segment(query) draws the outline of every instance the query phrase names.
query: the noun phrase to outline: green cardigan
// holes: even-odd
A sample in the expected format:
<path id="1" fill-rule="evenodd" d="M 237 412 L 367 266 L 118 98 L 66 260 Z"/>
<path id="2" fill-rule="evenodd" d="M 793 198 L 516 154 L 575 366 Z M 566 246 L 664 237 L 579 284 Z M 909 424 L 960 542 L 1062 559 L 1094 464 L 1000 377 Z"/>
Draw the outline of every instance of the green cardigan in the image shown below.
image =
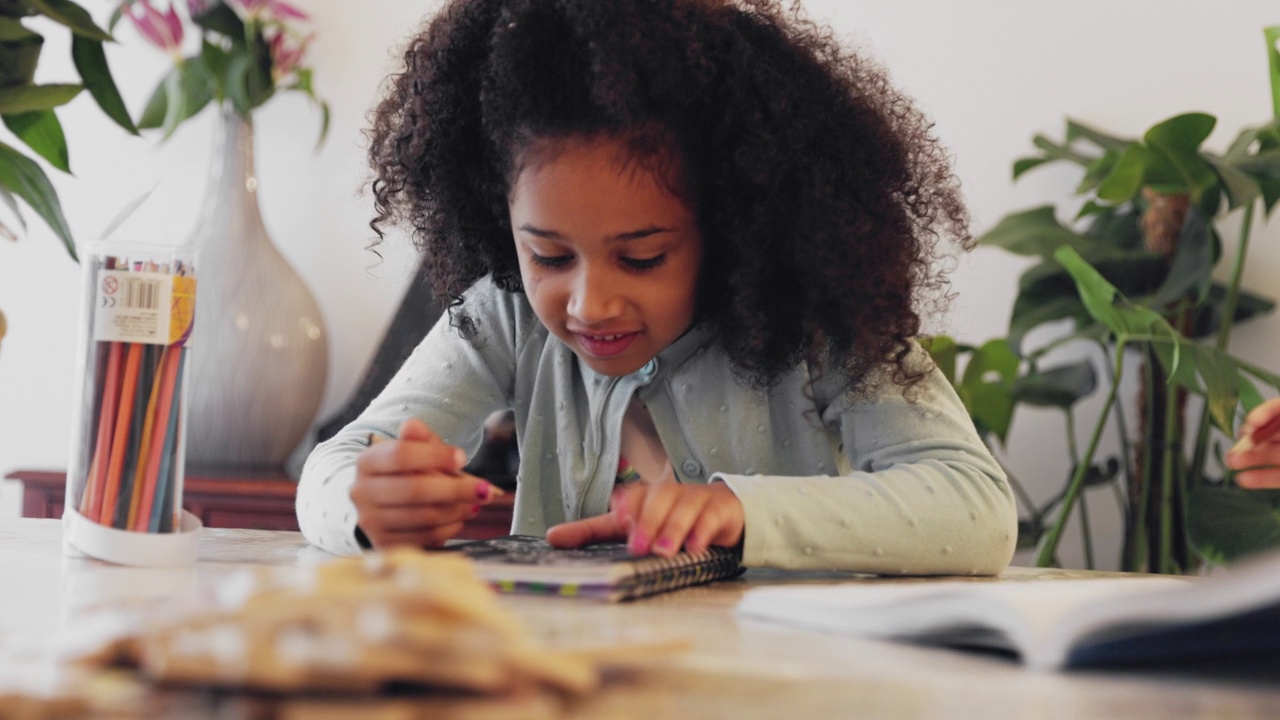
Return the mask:
<path id="1" fill-rule="evenodd" d="M 978 436 L 951 385 L 934 369 L 916 388 L 915 403 L 904 399 L 899 388 L 885 379 L 854 395 L 844 391 L 845 377 L 830 375 L 811 384 L 808 369 L 799 366 L 768 390 L 752 390 L 732 377 L 728 357 L 707 330 L 695 326 L 642 369 L 623 378 L 597 375 L 540 324 L 523 295 L 502 291 L 485 278 L 468 291 L 464 301 L 478 334 L 469 342 L 443 316 L 382 392 L 356 420 L 312 452 L 304 467 L 296 501 L 300 527 L 309 541 L 335 554 L 361 552 L 355 537 L 356 515 L 349 493 L 355 478 L 355 460 L 371 431 L 393 436 L 403 419 L 418 416 L 446 441 L 473 453 L 480 446 L 482 421 L 495 410 L 514 409 L 521 461 L 512 532 L 541 535 L 553 524 L 606 512 L 615 480 L 622 416 L 634 392 L 646 403 L 680 483 L 725 482 L 742 502 L 746 516 L 743 565 L 903 574 L 995 574 L 1007 565 L 1016 544 L 1016 509 L 1006 477 Z M 917 348 L 912 360 L 928 364 L 927 356 Z"/>

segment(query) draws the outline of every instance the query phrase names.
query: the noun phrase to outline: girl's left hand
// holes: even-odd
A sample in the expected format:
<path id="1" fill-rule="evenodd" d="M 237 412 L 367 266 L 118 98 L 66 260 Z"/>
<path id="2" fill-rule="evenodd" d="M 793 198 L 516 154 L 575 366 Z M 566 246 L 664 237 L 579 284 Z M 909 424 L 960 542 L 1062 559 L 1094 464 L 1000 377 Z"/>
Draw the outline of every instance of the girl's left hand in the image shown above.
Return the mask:
<path id="1" fill-rule="evenodd" d="M 565 523 L 549 528 L 547 541 L 555 547 L 574 548 L 593 543 L 626 540 L 629 552 L 634 555 L 653 554 L 670 558 L 682 548 L 692 553 L 702 552 L 710 545 L 733 547 L 742 539 L 745 521 L 742 505 L 734 493 L 721 481 L 705 485 L 689 485 L 667 482 L 663 483 L 637 483 L 620 488 L 614 492 L 609 512 L 603 515 Z"/>

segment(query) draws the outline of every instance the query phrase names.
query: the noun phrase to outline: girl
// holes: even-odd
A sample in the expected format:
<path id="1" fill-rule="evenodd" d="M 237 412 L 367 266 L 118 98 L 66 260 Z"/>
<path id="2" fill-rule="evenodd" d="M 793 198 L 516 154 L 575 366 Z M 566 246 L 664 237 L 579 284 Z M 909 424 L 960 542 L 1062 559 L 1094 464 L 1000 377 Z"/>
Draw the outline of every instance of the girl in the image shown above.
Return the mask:
<path id="1" fill-rule="evenodd" d="M 514 408 L 521 460 L 513 532 L 543 535 L 560 547 L 623 539 L 637 555 L 740 545 L 744 565 L 902 573 L 997 573 L 1015 548 L 1016 517 L 1010 489 L 950 386 L 915 342 L 922 311 L 945 300 L 946 280 L 935 265 L 947 241 L 968 248 L 967 218 L 946 158 L 925 120 L 873 65 L 836 45 L 829 32 L 762 0 L 451 0 L 410 44 L 400 73 L 374 115 L 371 147 L 378 234 L 390 221 L 407 223 L 421 247 L 434 291 L 453 303 L 385 390 L 358 419 L 311 454 L 297 492 L 300 527 L 311 541 L 337 554 L 400 544 L 440 546 L 495 495 L 488 483 L 459 471 L 480 442 L 482 420 L 496 409 Z"/>

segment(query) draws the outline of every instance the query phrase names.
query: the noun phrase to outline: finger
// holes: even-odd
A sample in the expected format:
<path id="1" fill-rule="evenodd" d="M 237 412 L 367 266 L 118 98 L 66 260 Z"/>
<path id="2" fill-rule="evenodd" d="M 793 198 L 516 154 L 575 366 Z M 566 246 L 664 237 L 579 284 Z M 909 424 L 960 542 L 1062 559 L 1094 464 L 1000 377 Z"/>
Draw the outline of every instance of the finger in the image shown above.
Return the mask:
<path id="1" fill-rule="evenodd" d="M 689 491 L 684 493 L 671 508 L 664 521 L 655 534 L 651 549 L 654 554 L 664 557 L 672 557 L 686 544 L 690 531 L 706 508 L 710 496 L 704 492 Z"/>
<path id="2" fill-rule="evenodd" d="M 399 427 L 398 434 L 401 439 L 407 439 L 425 441 L 440 441 L 439 436 L 434 433 L 420 418 L 412 417 L 403 421 Z"/>
<path id="3" fill-rule="evenodd" d="M 466 521 L 477 515 L 481 506 L 477 503 L 469 505 L 460 504 L 420 505 L 377 508 L 374 512 L 362 513 L 359 517 L 359 523 L 366 533 L 371 529 L 386 532 L 402 532 L 427 531 L 437 527 Z"/>
<path id="4" fill-rule="evenodd" d="M 626 530 L 619 525 L 617 514 L 607 513 L 602 515 L 556 525 L 548 530 L 546 538 L 552 546 L 560 548 L 576 548 L 599 542 L 615 542 L 626 538 Z"/>
<path id="5" fill-rule="evenodd" d="M 707 487 L 711 498 L 686 539 L 684 548 L 693 553 L 702 552 L 712 545 L 731 547 L 736 545 L 741 541 L 745 523 L 740 502 L 734 494 L 721 483 L 714 483 Z"/>
<path id="6" fill-rule="evenodd" d="M 1245 425 L 1251 429 L 1262 426 L 1268 421 L 1277 416 L 1280 416 L 1280 400 L 1274 400 L 1260 404 L 1256 407 L 1246 416 Z"/>
<path id="7" fill-rule="evenodd" d="M 683 486 L 675 483 L 660 483 L 645 486 L 642 506 L 633 515 L 634 519 L 628 538 L 628 551 L 634 555 L 645 555 L 652 552 L 651 544 L 674 506 L 684 491 Z"/>
<path id="8" fill-rule="evenodd" d="M 642 506 L 644 497 L 647 491 L 648 486 L 642 483 L 633 483 L 616 488 L 611 496 L 610 505 L 610 511 L 618 516 L 617 521 L 620 528 L 627 532 L 632 528 Z"/>
<path id="9" fill-rule="evenodd" d="M 381 475 L 398 475 L 424 471 L 459 472 L 466 463 L 465 451 L 435 439 L 398 438 L 394 440 L 375 443 L 357 455 L 357 471 Z"/>
<path id="10" fill-rule="evenodd" d="M 478 502 L 486 503 L 495 496 L 493 487 L 486 481 L 469 474 L 449 475 L 437 473 L 420 473 L 409 475 L 360 475 L 351 490 L 351 498 L 359 506 L 379 507 L 409 505 L 429 505 L 459 503 L 469 505 Z"/>
<path id="11" fill-rule="evenodd" d="M 384 550 L 393 547 L 405 546 L 435 548 L 443 546 L 445 542 L 456 537 L 463 530 L 463 523 L 460 522 L 427 530 L 416 531 L 366 532 L 371 544 L 375 549 Z"/>
<path id="12" fill-rule="evenodd" d="M 1235 476 L 1237 484 L 1241 487 L 1248 489 L 1280 489 L 1280 470 L 1253 470 L 1239 473 Z"/>

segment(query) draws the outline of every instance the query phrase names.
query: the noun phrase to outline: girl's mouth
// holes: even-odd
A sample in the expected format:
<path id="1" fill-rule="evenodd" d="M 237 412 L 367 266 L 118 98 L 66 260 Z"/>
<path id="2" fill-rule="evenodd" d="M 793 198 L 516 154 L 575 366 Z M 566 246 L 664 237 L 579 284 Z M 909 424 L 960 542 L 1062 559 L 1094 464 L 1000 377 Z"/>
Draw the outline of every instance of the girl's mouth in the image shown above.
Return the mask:
<path id="1" fill-rule="evenodd" d="M 626 350 L 638 336 L 637 332 L 597 335 L 576 334 L 580 344 L 587 353 L 595 357 L 602 358 L 615 356 Z"/>

